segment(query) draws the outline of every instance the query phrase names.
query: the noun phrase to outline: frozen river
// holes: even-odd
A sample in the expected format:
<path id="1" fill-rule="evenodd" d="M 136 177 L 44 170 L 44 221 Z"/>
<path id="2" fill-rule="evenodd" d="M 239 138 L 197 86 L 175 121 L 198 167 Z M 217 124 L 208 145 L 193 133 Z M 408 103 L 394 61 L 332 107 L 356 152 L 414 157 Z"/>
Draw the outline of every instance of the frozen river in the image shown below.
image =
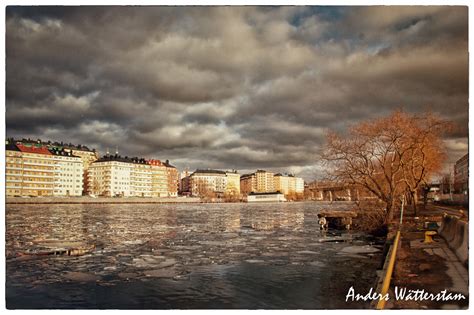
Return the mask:
<path id="1" fill-rule="evenodd" d="M 374 285 L 376 268 L 380 266 L 381 254 L 371 239 L 354 232 L 320 234 L 317 215 L 320 209 L 354 207 L 348 204 L 296 203 L 243 204 L 140 204 L 116 205 L 6 205 L 6 295 L 8 308 L 179 309 L 303 309 L 364 308 L 369 306 L 360 302 L 346 303 L 345 296 L 352 285 L 358 292 L 366 292 Z M 82 256 L 17 256 L 21 253 L 38 253 L 66 247 L 93 249 Z"/>

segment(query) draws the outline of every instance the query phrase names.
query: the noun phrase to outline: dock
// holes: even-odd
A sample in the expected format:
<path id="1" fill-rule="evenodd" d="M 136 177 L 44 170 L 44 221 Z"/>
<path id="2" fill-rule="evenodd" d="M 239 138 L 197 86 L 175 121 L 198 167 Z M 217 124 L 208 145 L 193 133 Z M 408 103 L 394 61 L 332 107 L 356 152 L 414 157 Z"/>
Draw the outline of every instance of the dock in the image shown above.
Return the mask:
<path id="1" fill-rule="evenodd" d="M 329 226 L 340 229 L 340 228 L 344 228 L 348 230 L 351 229 L 353 222 L 352 224 L 352 219 L 356 217 L 357 217 L 357 215 L 356 211 L 350 210 L 321 210 L 319 214 L 325 217 L 329 225 Z"/>

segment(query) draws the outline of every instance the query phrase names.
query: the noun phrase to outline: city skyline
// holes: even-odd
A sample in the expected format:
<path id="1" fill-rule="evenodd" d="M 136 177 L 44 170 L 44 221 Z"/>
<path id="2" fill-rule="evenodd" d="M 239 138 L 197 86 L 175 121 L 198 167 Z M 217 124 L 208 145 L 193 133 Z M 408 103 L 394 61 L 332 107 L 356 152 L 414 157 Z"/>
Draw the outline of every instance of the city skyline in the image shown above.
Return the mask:
<path id="1" fill-rule="evenodd" d="M 317 157 L 327 129 L 342 131 L 360 121 L 385 115 L 401 107 L 412 114 L 430 110 L 454 122 L 459 129 L 446 139 L 449 166 L 467 152 L 468 120 L 468 68 L 467 7 L 379 7 L 123 7 L 11 7 L 6 8 L 6 118 L 7 136 L 70 142 L 96 148 L 103 154 L 107 147 L 112 153 L 118 145 L 121 155 L 168 159 L 180 170 L 187 168 L 238 169 L 243 173 L 263 168 L 273 171 L 282 169 L 309 180 L 321 173 Z"/>

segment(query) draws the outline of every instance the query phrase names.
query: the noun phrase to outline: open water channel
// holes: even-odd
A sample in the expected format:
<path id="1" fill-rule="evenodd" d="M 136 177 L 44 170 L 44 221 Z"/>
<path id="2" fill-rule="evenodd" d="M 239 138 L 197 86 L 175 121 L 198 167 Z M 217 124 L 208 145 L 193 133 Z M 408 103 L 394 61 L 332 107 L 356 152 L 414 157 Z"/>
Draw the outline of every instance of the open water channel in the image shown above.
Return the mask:
<path id="1" fill-rule="evenodd" d="M 320 233 L 317 214 L 322 209 L 348 209 L 354 206 L 347 203 L 294 202 L 290 203 L 238 204 L 131 204 L 7 205 L 6 210 L 6 300 L 8 309 L 76 309 L 319 309 L 368 308 L 364 302 L 346 302 L 345 298 L 351 285 L 357 292 L 366 293 L 373 286 L 381 259 L 381 248 L 370 238 L 360 233 L 333 231 Z M 50 252 L 59 248 L 87 248 L 87 253 L 77 256 L 53 255 L 35 255 Z"/>

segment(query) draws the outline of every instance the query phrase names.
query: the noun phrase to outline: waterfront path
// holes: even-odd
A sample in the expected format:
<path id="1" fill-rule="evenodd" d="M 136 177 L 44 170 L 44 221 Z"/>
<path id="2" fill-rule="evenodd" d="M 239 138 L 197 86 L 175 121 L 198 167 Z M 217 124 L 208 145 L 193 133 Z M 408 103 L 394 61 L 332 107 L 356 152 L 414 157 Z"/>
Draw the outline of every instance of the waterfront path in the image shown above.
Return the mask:
<path id="1" fill-rule="evenodd" d="M 436 235 L 433 243 L 423 243 L 427 222 L 442 222 L 442 213 L 455 213 L 459 215 L 459 209 L 448 209 L 430 205 L 426 209 L 419 211 L 416 219 L 410 211 L 404 219 L 402 230 L 402 243 L 397 255 L 395 269 L 390 289 L 390 296 L 394 298 L 387 302 L 386 308 L 395 309 L 466 309 L 468 305 L 469 294 L 468 289 L 468 271 L 465 265 L 461 263 L 456 255 L 448 246 L 447 242 L 440 236 Z M 429 293 L 437 294 L 445 290 L 449 293 L 465 295 L 466 299 L 458 301 L 449 301 L 413 300 L 395 299 L 395 287 L 410 290 L 424 290 Z M 468 217 L 464 216 L 460 219 L 466 221 Z"/>

